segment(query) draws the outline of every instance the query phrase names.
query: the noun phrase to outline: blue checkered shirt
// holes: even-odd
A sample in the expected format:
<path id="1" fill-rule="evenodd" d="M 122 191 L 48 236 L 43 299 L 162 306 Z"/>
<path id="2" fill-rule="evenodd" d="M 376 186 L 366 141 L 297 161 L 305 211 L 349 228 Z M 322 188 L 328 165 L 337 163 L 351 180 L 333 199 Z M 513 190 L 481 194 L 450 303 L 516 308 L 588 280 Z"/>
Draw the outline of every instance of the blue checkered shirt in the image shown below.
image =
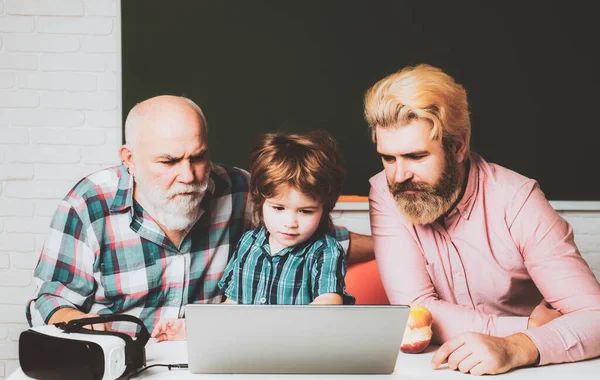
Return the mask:
<path id="1" fill-rule="evenodd" d="M 219 284 L 228 298 L 240 304 L 264 304 L 307 305 L 320 295 L 328 293 L 342 294 L 345 304 L 354 304 L 355 298 L 345 292 L 346 259 L 343 249 L 336 239 L 328 234 L 317 234 L 310 239 L 298 245 L 286 248 L 272 255 L 268 241 L 269 234 L 264 226 L 245 233 L 240 240 L 233 257 L 230 261 Z"/>

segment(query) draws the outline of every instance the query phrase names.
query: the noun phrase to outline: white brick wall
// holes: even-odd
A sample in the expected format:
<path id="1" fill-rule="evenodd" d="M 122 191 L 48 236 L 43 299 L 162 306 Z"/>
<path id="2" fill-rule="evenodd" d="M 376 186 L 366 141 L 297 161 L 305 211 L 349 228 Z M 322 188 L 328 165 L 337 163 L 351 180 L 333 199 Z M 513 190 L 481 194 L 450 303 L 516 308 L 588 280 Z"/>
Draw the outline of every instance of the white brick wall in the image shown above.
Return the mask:
<path id="1" fill-rule="evenodd" d="M 27 327 L 24 317 L 24 304 L 33 292 L 32 273 L 47 231 L 49 222 L 58 202 L 81 176 L 118 162 L 117 148 L 121 143 L 120 101 L 120 3 L 114 0 L 0 0 L 0 379 L 9 376 L 18 365 L 18 336 Z"/>
<path id="2" fill-rule="evenodd" d="M 116 0 L 0 0 L 0 379 L 10 375 L 18 364 L 18 338 L 21 331 L 27 328 L 24 318 L 24 304 L 34 290 L 31 278 L 47 230 L 47 226 L 58 202 L 80 177 L 99 168 L 118 162 L 117 149 L 120 144 L 120 3 Z M 596 276 L 600 278 L 600 211 L 562 212 L 563 216 L 573 225 L 577 242 L 585 258 L 594 268 Z M 334 211 L 336 222 L 354 231 L 369 234 L 367 211 Z"/>

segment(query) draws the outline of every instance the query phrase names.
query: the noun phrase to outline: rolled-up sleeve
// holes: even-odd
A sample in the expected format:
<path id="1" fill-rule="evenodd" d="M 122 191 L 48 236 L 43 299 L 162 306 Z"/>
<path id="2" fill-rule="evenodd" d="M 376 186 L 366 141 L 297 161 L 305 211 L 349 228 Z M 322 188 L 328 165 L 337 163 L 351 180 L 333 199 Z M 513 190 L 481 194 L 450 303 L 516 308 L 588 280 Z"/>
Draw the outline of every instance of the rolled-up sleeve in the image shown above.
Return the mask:
<path id="1" fill-rule="evenodd" d="M 335 227 L 331 230 L 329 234 L 335 238 L 341 246 L 343 250 L 343 252 L 347 253 L 349 248 L 350 240 L 350 234 L 347 228 L 340 226 L 333 226 Z"/>
<path id="2" fill-rule="evenodd" d="M 344 304 L 354 304 L 355 300 L 354 297 L 345 292 L 345 285 L 346 263 L 344 254 L 342 248 L 338 242 L 330 240 L 319 255 L 311 271 L 313 288 L 312 291 L 314 299 L 323 294 L 334 293 L 341 295 L 344 299 Z"/>
<path id="3" fill-rule="evenodd" d="M 94 238 L 89 224 L 83 221 L 87 218 L 81 216 L 76 209 L 64 199 L 60 204 L 51 222 L 50 231 L 42 250 L 34 274 L 34 280 L 37 286 L 35 298 L 29 300 L 26 306 L 26 315 L 28 322 L 31 326 L 46 324 L 53 314 L 60 308 L 75 308 L 87 313 L 91 306 L 95 289 L 94 269 L 95 257 L 95 249 L 91 247 L 91 242 Z"/>

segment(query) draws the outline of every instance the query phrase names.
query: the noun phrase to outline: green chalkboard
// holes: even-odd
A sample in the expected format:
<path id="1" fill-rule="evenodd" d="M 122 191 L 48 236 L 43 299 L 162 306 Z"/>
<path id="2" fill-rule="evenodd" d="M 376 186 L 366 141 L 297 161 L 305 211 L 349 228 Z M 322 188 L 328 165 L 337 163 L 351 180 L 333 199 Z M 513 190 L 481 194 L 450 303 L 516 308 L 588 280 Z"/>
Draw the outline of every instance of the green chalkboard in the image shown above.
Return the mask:
<path id="1" fill-rule="evenodd" d="M 546 1 L 323 1 L 143 1 L 123 0 L 122 5 L 122 41 L 123 119 L 133 104 L 160 93 L 188 96 L 202 107 L 208 120 L 211 155 L 215 161 L 247 168 L 247 157 L 256 136 L 264 132 L 327 129 L 339 142 L 348 168 L 344 194 L 368 195 L 368 179 L 382 169 L 363 118 L 363 97 L 365 90 L 381 78 L 407 65 L 428 63 L 442 68 L 466 87 L 470 99 L 472 122 L 472 149 L 486 158 L 539 181 L 550 200 L 600 200 L 600 193 L 595 185 L 598 171 L 600 131 L 596 114 L 599 100 L 598 47 L 599 28 L 591 3 L 580 1 L 550 3 Z"/>

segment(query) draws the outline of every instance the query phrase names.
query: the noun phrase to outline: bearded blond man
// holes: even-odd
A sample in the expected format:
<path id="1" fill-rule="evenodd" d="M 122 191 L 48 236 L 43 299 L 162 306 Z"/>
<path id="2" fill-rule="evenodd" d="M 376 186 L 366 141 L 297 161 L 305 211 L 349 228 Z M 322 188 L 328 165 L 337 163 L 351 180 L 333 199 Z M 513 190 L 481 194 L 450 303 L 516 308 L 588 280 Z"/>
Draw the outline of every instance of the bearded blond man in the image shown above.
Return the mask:
<path id="1" fill-rule="evenodd" d="M 488 162 L 469 149 L 471 129 L 466 90 L 440 69 L 426 65 L 406 68 L 379 81 L 365 94 L 365 116 L 385 169 L 370 180 L 370 218 L 377 263 L 388 296 L 392 304 L 420 304 L 433 313 L 433 340 L 442 345 L 432 359 L 433 369 L 447 362 L 450 368 L 478 375 L 502 373 L 516 367 L 583 360 L 600 355 L 600 286 L 574 243 L 572 228 L 552 208 L 536 182 L 506 168 Z"/>

